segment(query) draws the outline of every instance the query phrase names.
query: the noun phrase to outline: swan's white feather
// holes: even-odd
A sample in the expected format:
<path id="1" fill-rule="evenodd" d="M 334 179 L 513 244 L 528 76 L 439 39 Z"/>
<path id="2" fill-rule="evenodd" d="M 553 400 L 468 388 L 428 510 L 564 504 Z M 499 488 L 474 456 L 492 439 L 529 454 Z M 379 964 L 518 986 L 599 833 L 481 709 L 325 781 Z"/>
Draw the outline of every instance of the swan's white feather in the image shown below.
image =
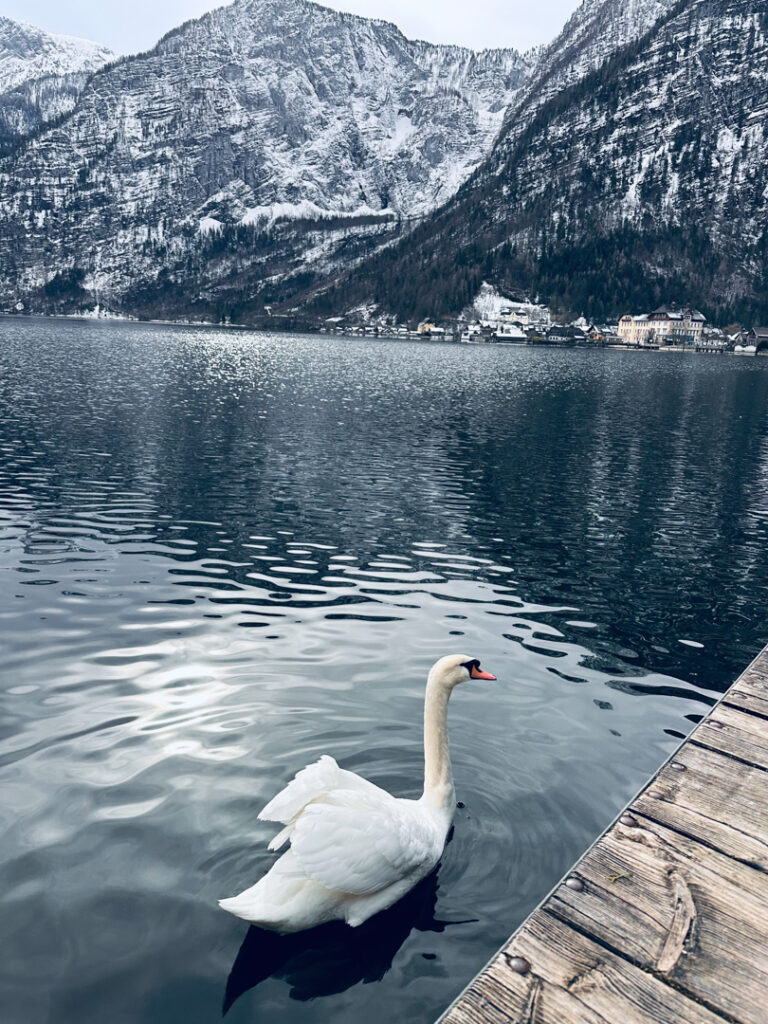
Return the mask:
<path id="1" fill-rule="evenodd" d="M 341 788 L 350 790 L 373 791 L 383 796 L 390 796 L 386 792 L 354 773 L 340 768 L 334 758 L 329 755 L 323 755 L 318 760 L 298 772 L 292 781 L 265 806 L 257 816 L 261 820 L 281 822 L 286 825 L 291 825 L 311 802 L 325 798 L 333 790 Z M 282 832 L 274 841 L 282 836 Z"/>
<path id="2" fill-rule="evenodd" d="M 292 850 L 309 878 L 330 889 L 355 895 L 371 895 L 404 878 L 434 866 L 440 855 L 444 839 L 416 802 L 396 799 L 380 789 L 376 794 L 340 789 L 328 794 L 325 802 L 310 804 L 298 818 L 291 839 Z"/>

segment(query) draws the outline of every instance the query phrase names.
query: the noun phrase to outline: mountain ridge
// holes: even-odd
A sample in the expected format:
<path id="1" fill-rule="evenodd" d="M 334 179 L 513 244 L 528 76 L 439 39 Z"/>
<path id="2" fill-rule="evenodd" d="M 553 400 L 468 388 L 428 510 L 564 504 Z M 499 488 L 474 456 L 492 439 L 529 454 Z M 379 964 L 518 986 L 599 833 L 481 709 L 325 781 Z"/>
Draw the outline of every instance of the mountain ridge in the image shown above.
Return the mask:
<path id="1" fill-rule="evenodd" d="M 653 27 L 579 81 L 548 98 L 521 128 L 506 126 L 484 166 L 406 242 L 363 265 L 356 288 L 339 283 L 316 306 L 359 302 L 358 291 L 367 291 L 370 301 L 407 316 L 426 306 L 435 314 L 456 312 L 485 278 L 516 292 L 538 291 L 570 311 L 613 316 L 632 305 L 651 306 L 671 297 L 700 304 L 714 316 L 755 315 L 766 313 L 768 190 L 760 191 L 758 182 L 768 154 L 765 126 L 768 109 L 768 16 L 761 4 L 748 0 L 678 0 Z M 438 283 L 420 289 L 427 276 Z"/>
<path id="2" fill-rule="evenodd" d="M 675 297 L 721 313 L 755 305 L 766 276 L 766 208 L 757 186 L 766 154 L 766 17 L 758 0 L 585 0 L 550 46 L 529 57 L 512 49 L 476 51 L 409 40 L 391 23 L 330 10 L 307 0 L 237 0 L 168 32 L 150 52 L 119 60 L 90 77 L 73 112 L 0 164 L 0 291 L 7 298 L 20 288 L 30 302 L 80 303 L 97 294 L 114 306 L 143 314 L 254 318 L 270 306 L 290 314 L 339 315 L 352 307 L 411 317 L 452 313 L 471 302 L 484 279 L 521 295 L 535 291 L 559 304 L 600 315 Z"/>
<path id="3" fill-rule="evenodd" d="M 115 58 L 115 54 L 108 48 L 98 43 L 75 36 L 48 32 L 24 21 L 20 21 L 0 15 L 0 94 L 15 88 L 31 79 L 82 72 L 92 72 Z"/>
<path id="4" fill-rule="evenodd" d="M 294 206 L 297 220 L 308 202 L 330 215 L 421 217 L 446 199 L 484 158 L 500 128 L 508 102 L 529 71 L 525 58 L 512 48 L 481 51 L 408 41 L 396 26 L 330 10 L 304 0 L 236 0 L 166 34 L 152 50 L 111 64 L 90 77 L 71 113 L 0 163 L 0 217 L 12 242 L 3 253 L 26 290 L 45 286 L 52 265 L 83 274 L 87 286 L 116 297 L 161 266 L 168 269 L 199 247 L 194 238 L 202 229 L 247 227 L 261 208 Z M 289 260 L 296 268 L 306 256 L 300 244 Z"/>
<path id="5" fill-rule="evenodd" d="M 29 24 L 0 16 L 0 154 L 18 148 L 26 138 L 72 111 L 91 74 L 113 60 L 115 56 L 107 47 L 78 37 L 50 33 Z"/>

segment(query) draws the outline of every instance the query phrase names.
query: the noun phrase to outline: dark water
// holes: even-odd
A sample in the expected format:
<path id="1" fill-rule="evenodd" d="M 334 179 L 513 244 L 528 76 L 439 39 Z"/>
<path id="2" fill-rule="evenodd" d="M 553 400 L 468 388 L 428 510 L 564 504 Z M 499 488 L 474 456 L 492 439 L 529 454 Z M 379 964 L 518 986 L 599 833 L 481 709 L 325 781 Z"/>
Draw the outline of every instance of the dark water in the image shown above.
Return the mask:
<path id="1" fill-rule="evenodd" d="M 768 360 L 638 353 L 494 349 L 70 323 L 1 321 L 0 326 L 0 533 L 2 679 L 0 737 L 0 1003 L 6 1024 L 217 1021 L 226 1000 L 228 1022 L 429 1022 L 444 1008 L 768 638 Z M 500 681 L 465 686 L 454 695 L 449 715 L 458 799 L 455 832 L 437 875 L 391 912 L 355 933 L 339 926 L 288 944 L 268 943 L 216 907 L 216 899 L 253 882 L 273 860 L 264 847 L 275 830 L 255 820 L 258 810 L 298 769 L 324 751 L 400 795 L 418 795 L 421 769 L 421 705 L 425 673 L 437 657 L 454 650 L 478 657 Z"/>

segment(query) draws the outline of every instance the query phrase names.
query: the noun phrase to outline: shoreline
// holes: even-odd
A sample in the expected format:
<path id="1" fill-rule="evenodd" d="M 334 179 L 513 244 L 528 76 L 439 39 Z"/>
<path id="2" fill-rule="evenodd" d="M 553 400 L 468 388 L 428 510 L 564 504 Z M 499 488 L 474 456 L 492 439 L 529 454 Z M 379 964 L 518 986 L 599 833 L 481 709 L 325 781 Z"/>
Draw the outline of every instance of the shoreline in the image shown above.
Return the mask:
<path id="1" fill-rule="evenodd" d="M 91 316 L 84 314 L 52 314 L 37 312 L 18 312 L 0 311 L 0 319 L 15 320 L 55 320 L 106 325 L 156 326 L 249 332 L 316 334 L 335 337 L 374 341 L 379 340 L 406 342 L 418 341 L 434 344 L 444 343 L 470 346 L 469 342 L 463 342 L 456 337 L 446 337 L 432 338 L 426 335 L 404 337 L 396 333 L 358 333 L 354 331 L 334 330 L 323 326 L 294 328 L 257 326 L 242 324 L 217 324 L 201 321 L 130 318 L 126 316 Z M 768 348 L 759 352 L 719 348 L 703 348 L 676 346 L 655 347 L 609 343 L 563 344 L 535 341 L 505 342 L 473 342 L 470 347 L 487 349 L 500 348 L 535 348 L 556 350 L 575 349 L 589 350 L 606 349 L 634 352 L 654 352 L 703 355 L 724 355 L 763 358 L 768 357 Z"/>

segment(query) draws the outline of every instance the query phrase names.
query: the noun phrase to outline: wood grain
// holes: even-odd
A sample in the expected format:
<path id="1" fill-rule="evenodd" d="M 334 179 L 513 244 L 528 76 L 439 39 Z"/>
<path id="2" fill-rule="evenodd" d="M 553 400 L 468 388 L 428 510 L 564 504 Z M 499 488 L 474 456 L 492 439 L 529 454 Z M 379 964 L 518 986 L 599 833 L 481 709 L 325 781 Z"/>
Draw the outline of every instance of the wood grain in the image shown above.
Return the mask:
<path id="1" fill-rule="evenodd" d="M 732 690 L 727 694 L 724 703 L 729 706 L 768 718 L 768 693 L 764 696 L 752 688 L 740 687 Z"/>
<path id="2" fill-rule="evenodd" d="M 766 801 L 759 794 L 764 791 L 768 800 L 768 777 L 761 769 L 750 767 L 712 750 L 687 744 L 674 758 L 676 767 L 666 766 L 630 807 L 631 813 L 645 816 L 703 842 L 732 857 L 764 871 L 768 871 L 768 836 L 766 832 Z"/>
<path id="3" fill-rule="evenodd" d="M 743 690 L 763 698 L 768 697 L 768 656 L 767 649 L 763 650 L 748 668 L 742 674 L 731 689 Z"/>
<path id="4" fill-rule="evenodd" d="M 542 910 L 531 918 L 504 950 L 478 977 L 471 988 L 443 1019 L 443 1024 L 476 1024 L 480 1021 L 495 1024 L 629 1024 L 646 1024 L 650 1021 L 679 1024 L 723 1024 L 724 1018 L 691 1000 L 684 994 L 570 928 L 555 917 Z M 531 963 L 531 971 L 521 976 L 509 967 L 509 958 L 521 955 Z"/>
<path id="5" fill-rule="evenodd" d="M 654 971 L 719 1010 L 749 1024 L 766 1024 L 766 1008 L 756 994 L 768 990 L 768 876 L 662 825 L 643 819 L 636 828 L 614 827 L 579 864 L 578 873 L 586 883 L 581 893 L 562 886 L 553 894 L 548 907 L 554 913 L 623 953 L 640 966 Z"/>
<path id="6" fill-rule="evenodd" d="M 726 703 L 720 703 L 702 722 L 691 735 L 689 742 L 722 752 L 768 771 L 768 730 L 765 719 L 748 714 L 730 706 Z"/>

